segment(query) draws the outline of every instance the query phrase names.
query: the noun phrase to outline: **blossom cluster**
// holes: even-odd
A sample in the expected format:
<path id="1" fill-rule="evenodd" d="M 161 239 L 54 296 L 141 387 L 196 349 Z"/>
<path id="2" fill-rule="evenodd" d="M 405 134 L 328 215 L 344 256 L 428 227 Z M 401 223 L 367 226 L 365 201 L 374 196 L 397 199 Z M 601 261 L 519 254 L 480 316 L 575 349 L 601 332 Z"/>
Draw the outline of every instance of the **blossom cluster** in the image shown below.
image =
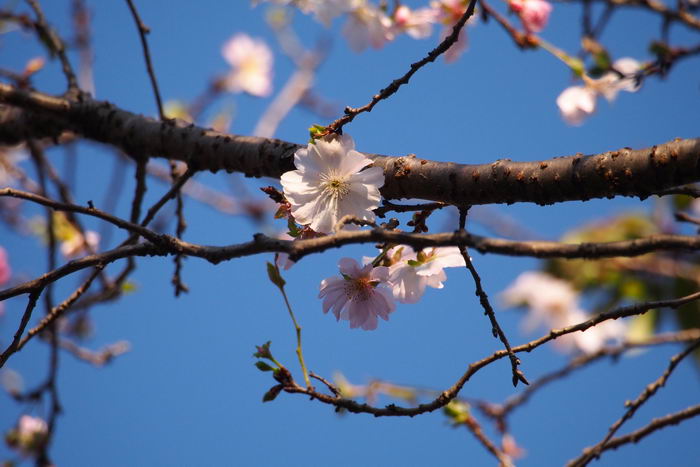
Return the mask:
<path id="1" fill-rule="evenodd" d="M 528 271 L 518 276 L 514 283 L 501 294 L 501 298 L 506 306 L 527 306 L 529 310 L 524 326 L 527 331 L 531 331 L 541 325 L 551 328 L 562 328 L 580 323 L 590 318 L 580 307 L 578 294 L 568 282 L 538 271 Z M 619 340 L 626 334 L 626 327 L 618 321 L 605 321 L 595 326 L 590 328 L 585 331 L 566 334 L 558 338 L 555 343 L 565 350 L 577 350 L 588 354 L 598 351 L 608 340 Z"/>
<path id="2" fill-rule="evenodd" d="M 342 32 L 352 50 L 360 53 L 369 47 L 379 49 L 402 34 L 405 34 L 415 39 L 423 39 L 432 35 L 434 25 L 443 25 L 442 39 L 447 36 L 455 22 L 462 16 L 468 5 L 468 0 L 432 0 L 426 7 L 414 9 L 402 4 L 397 4 L 391 12 L 385 7 L 379 6 L 367 0 L 267 0 L 272 3 L 293 6 L 307 14 L 311 14 L 328 28 L 336 17 L 348 16 Z M 446 55 L 446 60 L 455 59 L 466 46 L 466 35 L 463 30 L 458 41 Z M 254 5 L 261 2 L 253 0 Z"/>
<path id="3" fill-rule="evenodd" d="M 442 25 L 441 41 L 451 32 L 452 27 L 463 15 L 468 5 L 469 0 L 431 0 L 426 7 L 414 9 L 397 2 L 391 12 L 386 6 L 379 6 L 366 0 L 266 0 L 275 4 L 293 6 L 307 14 L 311 14 L 320 22 L 329 27 L 335 18 L 346 15 L 347 21 L 343 28 L 343 33 L 353 51 L 360 52 L 370 47 L 379 48 L 403 33 L 418 40 L 432 35 L 433 25 L 437 24 Z M 527 33 L 540 32 L 546 25 L 553 6 L 545 0 L 510 0 L 509 4 L 512 11 L 518 15 Z M 466 47 L 466 35 L 462 29 L 457 42 L 445 55 L 447 61 L 454 60 Z M 253 0 L 254 5 L 265 0 Z"/>
<path id="4" fill-rule="evenodd" d="M 401 245 L 392 248 L 386 252 L 387 266 L 375 266 L 371 258 L 366 258 L 366 264 L 362 267 L 352 258 L 342 258 L 339 263 L 340 277 L 335 276 L 325 279 L 321 282 L 319 298 L 323 299 L 323 312 L 332 311 L 337 320 L 343 319 L 350 322 L 350 327 L 372 330 L 377 328 L 379 318 L 387 320 L 396 307 L 395 301 L 403 303 L 415 303 L 419 301 L 427 287 L 441 289 L 446 278 L 444 268 L 464 266 L 464 260 L 457 247 L 431 248 L 416 253 L 410 246 Z"/>
<path id="5" fill-rule="evenodd" d="M 329 136 L 315 140 L 294 154 L 295 170 L 284 173 L 281 178 L 285 196 L 278 194 L 278 201 L 284 201 L 280 212 L 289 219 L 291 238 L 302 239 L 327 234 L 355 226 L 343 223 L 348 217 L 361 223 L 372 223 L 381 198 L 380 189 L 385 181 L 382 169 L 372 166 L 374 161 L 355 150 L 355 143 L 348 134 Z M 377 329 L 379 317 L 386 321 L 396 308 L 396 302 L 408 304 L 419 302 L 427 287 L 441 289 L 446 278 L 445 268 L 466 266 L 464 258 L 458 247 L 425 248 L 418 251 L 407 245 L 385 246 L 376 258 L 365 257 L 362 265 L 350 258 L 342 258 L 339 263 L 340 275 L 324 279 L 321 283 L 319 297 L 323 302 L 322 308 L 324 313 L 332 311 L 337 320 L 348 320 L 351 328 Z M 578 294 L 567 282 L 539 272 L 523 273 L 501 296 L 506 305 L 527 305 L 531 311 L 525 324 L 530 330 L 542 323 L 554 328 L 566 327 L 586 320 L 587 316 L 578 303 Z M 587 353 L 596 351 L 609 339 L 619 338 L 625 331 L 623 326 L 616 322 L 605 322 L 582 333 L 567 334 L 556 341 L 565 348 L 575 348 Z M 286 255 L 278 255 L 278 266 L 288 269 L 293 264 Z"/>
<path id="6" fill-rule="evenodd" d="M 614 62 L 613 69 L 597 79 L 593 79 L 584 74 L 582 77 L 584 82 L 584 86 L 572 86 L 566 89 L 558 96 L 556 103 L 564 120 L 571 125 L 581 125 L 586 117 L 594 113 L 598 96 L 602 96 L 610 102 L 614 100 L 620 91 L 635 92 L 639 89 L 640 84 L 635 75 L 642 69 L 641 64 L 633 58 L 625 57 Z"/>
<path id="7" fill-rule="evenodd" d="M 385 183 L 382 168 L 372 167 L 372 160 L 355 150 L 355 143 L 349 135 L 336 135 L 316 140 L 296 152 L 294 158 L 296 170 L 282 174 L 281 181 L 288 206 L 283 209 L 292 217 L 290 225 L 303 224 L 300 229 L 294 228 L 294 239 L 308 238 L 355 226 L 343 224 L 343 218 L 349 215 L 352 219 L 372 223 L 375 218 L 374 210 L 379 206 L 381 186 Z M 464 261 L 457 247 L 425 249 L 417 252 L 408 246 L 395 246 L 384 251 L 375 259 L 366 258 L 362 267 L 354 259 L 344 258 L 339 263 L 340 275 L 322 280 L 319 297 L 323 299 L 323 312 L 332 311 L 338 320 L 349 320 L 351 328 L 376 329 L 379 317 L 386 320 L 395 309 L 395 302 L 414 303 L 420 299 L 427 287 L 442 288 L 446 277 L 442 268 L 464 266 Z M 278 264 L 287 270 L 292 264 L 286 255 L 278 255 Z"/>

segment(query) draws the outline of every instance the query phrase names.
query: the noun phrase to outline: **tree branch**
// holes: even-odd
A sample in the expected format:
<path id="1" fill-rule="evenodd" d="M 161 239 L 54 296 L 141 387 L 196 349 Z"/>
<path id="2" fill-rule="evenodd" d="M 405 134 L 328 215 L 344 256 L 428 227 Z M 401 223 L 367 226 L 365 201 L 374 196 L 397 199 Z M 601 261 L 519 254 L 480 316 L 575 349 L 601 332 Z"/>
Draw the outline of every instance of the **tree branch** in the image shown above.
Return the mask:
<path id="1" fill-rule="evenodd" d="M 534 202 L 542 205 L 566 201 L 619 196 L 646 197 L 657 192 L 700 180 L 700 138 L 676 140 L 636 151 L 628 148 L 587 156 L 582 154 L 532 162 L 516 162 L 501 160 L 488 164 L 469 165 L 428 161 L 414 156 L 398 157 L 367 154 L 384 171 L 385 183 L 381 190 L 385 199 L 417 198 L 459 205 L 472 205 L 497 203 Z M 76 101 L 20 90 L 10 85 L 0 84 L 0 102 L 25 109 L 21 110 L 11 107 L 0 107 L 0 143 L 14 144 L 31 137 L 58 137 L 65 132 L 75 132 L 87 138 L 119 148 L 134 157 L 151 156 L 182 160 L 199 169 L 235 171 L 251 176 L 279 178 L 283 173 L 294 169 L 293 156 L 299 145 L 275 139 L 222 134 L 179 121 L 161 122 L 120 109 L 110 103 L 86 98 Z"/>

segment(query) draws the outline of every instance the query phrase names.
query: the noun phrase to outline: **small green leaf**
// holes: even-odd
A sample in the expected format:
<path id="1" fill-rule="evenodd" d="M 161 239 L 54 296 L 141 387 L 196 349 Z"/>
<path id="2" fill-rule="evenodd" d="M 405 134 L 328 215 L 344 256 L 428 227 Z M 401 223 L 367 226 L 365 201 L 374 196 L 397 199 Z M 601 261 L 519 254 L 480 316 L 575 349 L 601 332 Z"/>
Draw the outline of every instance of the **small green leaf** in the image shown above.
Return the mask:
<path id="1" fill-rule="evenodd" d="M 309 132 L 310 136 L 309 143 L 314 144 L 316 139 L 320 138 L 322 134 L 326 132 L 327 128 L 325 126 L 317 124 L 315 124 L 310 127 L 309 128 Z"/>
<path id="2" fill-rule="evenodd" d="M 273 401 L 279 394 L 283 388 L 282 384 L 278 384 L 269 389 L 264 395 L 262 401 L 265 402 Z"/>
<path id="3" fill-rule="evenodd" d="M 275 369 L 266 363 L 262 361 L 258 361 L 254 364 L 259 370 L 264 372 L 269 371 L 274 371 Z"/>
<path id="4" fill-rule="evenodd" d="M 289 235 L 295 238 L 299 236 L 301 232 L 296 223 L 292 218 L 288 218 L 288 223 Z"/>
<path id="5" fill-rule="evenodd" d="M 415 267 L 423 265 L 421 261 L 413 260 L 408 260 L 407 262 L 409 266 Z"/>
<path id="6" fill-rule="evenodd" d="M 271 263 L 267 261 L 267 268 L 268 276 L 271 282 L 281 289 L 285 286 L 286 282 L 281 276 L 277 267 Z"/>

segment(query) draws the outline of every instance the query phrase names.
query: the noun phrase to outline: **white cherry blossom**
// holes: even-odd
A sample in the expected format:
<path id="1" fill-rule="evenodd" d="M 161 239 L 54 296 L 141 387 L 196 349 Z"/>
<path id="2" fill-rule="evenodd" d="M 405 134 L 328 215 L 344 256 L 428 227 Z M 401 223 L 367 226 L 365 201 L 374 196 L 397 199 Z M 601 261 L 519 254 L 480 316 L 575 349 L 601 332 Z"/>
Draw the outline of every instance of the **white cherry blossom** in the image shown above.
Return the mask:
<path id="1" fill-rule="evenodd" d="M 585 119 L 595 111 L 596 107 L 596 92 L 588 87 L 580 86 L 573 86 L 565 89 L 556 99 L 556 103 L 564 120 L 570 125 L 577 126 L 582 124 Z"/>
<path id="2" fill-rule="evenodd" d="M 641 65 L 638 61 L 632 58 L 626 57 L 616 60 L 613 64 L 614 71 L 610 71 L 605 74 L 598 80 L 594 81 L 593 86 L 609 101 L 613 101 L 616 97 L 619 91 L 635 92 L 640 88 L 640 83 L 633 76 L 640 71 Z"/>
<path id="3" fill-rule="evenodd" d="M 373 221 L 375 216 L 372 210 L 378 207 L 380 199 L 379 188 L 385 183 L 382 169 L 377 167 L 365 168 L 373 162 L 354 149 L 354 141 L 347 135 L 327 139 L 321 139 L 296 152 L 294 158 L 296 170 L 287 172 L 281 176 L 281 181 L 285 196 L 290 203 L 293 217 L 299 224 L 308 225 L 316 232 L 330 233 L 339 220 L 346 215 L 351 215 L 364 220 Z"/>
<path id="4" fill-rule="evenodd" d="M 335 276 L 325 279 L 321 282 L 319 297 L 323 299 L 323 312 L 326 313 L 332 310 L 337 320 L 343 319 L 349 321 L 351 328 L 361 328 L 365 330 L 373 330 L 377 328 L 378 322 L 377 317 L 388 320 L 389 314 L 395 310 L 395 305 L 391 292 L 387 286 L 389 271 L 387 267 L 374 267 L 370 263 L 361 268 L 356 261 L 350 258 L 344 258 L 339 261 L 339 269 L 342 277 Z"/>
<path id="5" fill-rule="evenodd" d="M 520 274 L 515 282 L 500 295 L 504 304 L 508 306 L 526 305 L 529 311 L 524 326 L 525 330 L 531 332 L 536 328 L 542 326 L 554 329 L 562 328 L 583 322 L 590 318 L 578 305 L 578 294 L 568 282 L 538 271 L 530 271 Z M 564 350 L 572 350 L 576 349 L 584 353 L 592 353 L 602 348 L 608 340 L 619 340 L 625 333 L 625 326 L 619 321 L 605 321 L 593 327 L 589 328 L 585 331 L 566 334 L 558 338 L 553 342 Z"/>
<path id="6" fill-rule="evenodd" d="M 86 231 L 84 236 L 76 230 L 70 238 L 62 242 L 60 248 L 61 253 L 67 258 L 74 257 L 86 252 L 86 242 L 89 249 L 96 250 L 100 241 L 100 235 L 94 231 Z"/>
<path id="7" fill-rule="evenodd" d="M 241 33 L 234 36 L 224 44 L 222 51 L 223 56 L 232 67 L 231 71 L 225 81 L 228 90 L 232 92 L 246 92 L 254 96 L 263 97 L 269 95 L 272 91 L 272 78 L 273 56 L 271 51 L 264 41 L 252 38 L 245 34 Z"/>
<path id="8" fill-rule="evenodd" d="M 443 269 L 447 267 L 457 267 L 466 266 L 458 247 L 427 248 L 417 254 L 411 247 L 402 245 L 391 249 L 387 252 L 387 256 L 397 260 L 390 267 L 389 281 L 395 299 L 403 303 L 417 303 L 424 293 L 427 286 L 439 289 L 443 288 L 443 283 L 446 279 L 446 275 Z"/>
<path id="9" fill-rule="evenodd" d="M 626 57 L 613 62 L 613 71 L 608 72 L 598 79 L 593 79 L 585 75 L 583 76 L 584 86 L 573 86 L 566 89 L 558 96 L 556 102 L 562 116 L 568 124 L 577 126 L 583 123 L 584 119 L 595 111 L 597 96 L 602 95 L 610 102 L 615 99 L 620 91 L 635 92 L 641 87 L 634 76 L 641 68 L 641 64 L 634 59 Z"/>
<path id="10" fill-rule="evenodd" d="M 370 46 L 376 49 L 380 48 L 387 42 L 393 40 L 394 36 L 392 29 L 392 23 L 390 18 L 380 9 L 374 5 L 366 2 L 366 0 L 357 0 L 355 8 L 350 11 L 348 20 L 343 29 L 343 34 L 347 40 L 352 50 L 356 52 L 361 52 Z"/>

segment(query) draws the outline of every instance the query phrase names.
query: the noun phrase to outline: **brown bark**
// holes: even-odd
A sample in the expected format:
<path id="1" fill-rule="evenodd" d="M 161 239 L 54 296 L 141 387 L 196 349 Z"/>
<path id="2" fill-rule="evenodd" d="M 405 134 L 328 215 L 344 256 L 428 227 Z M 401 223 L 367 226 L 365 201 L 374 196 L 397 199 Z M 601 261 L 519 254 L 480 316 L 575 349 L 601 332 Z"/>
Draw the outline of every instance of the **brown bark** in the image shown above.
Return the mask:
<path id="1" fill-rule="evenodd" d="M 700 138 L 677 140 L 638 150 L 627 148 L 591 155 L 580 154 L 532 162 L 515 162 L 505 159 L 488 164 L 469 165 L 431 161 L 411 155 L 401 157 L 367 154 L 385 172 L 385 184 L 381 191 L 386 199 L 417 198 L 461 205 L 526 202 L 549 204 L 565 201 L 624 196 L 646 197 L 661 190 L 700 181 Z M 56 138 L 67 132 L 122 149 L 133 157 L 162 157 L 184 161 L 201 170 L 240 172 L 248 176 L 279 178 L 282 173 L 294 169 L 293 156 L 300 145 L 282 140 L 219 133 L 215 131 L 173 120 L 162 122 L 123 110 L 108 102 L 87 98 L 72 100 L 19 90 L 9 85 L 0 85 L 0 118 L 0 143 L 11 144 L 30 138 Z"/>

